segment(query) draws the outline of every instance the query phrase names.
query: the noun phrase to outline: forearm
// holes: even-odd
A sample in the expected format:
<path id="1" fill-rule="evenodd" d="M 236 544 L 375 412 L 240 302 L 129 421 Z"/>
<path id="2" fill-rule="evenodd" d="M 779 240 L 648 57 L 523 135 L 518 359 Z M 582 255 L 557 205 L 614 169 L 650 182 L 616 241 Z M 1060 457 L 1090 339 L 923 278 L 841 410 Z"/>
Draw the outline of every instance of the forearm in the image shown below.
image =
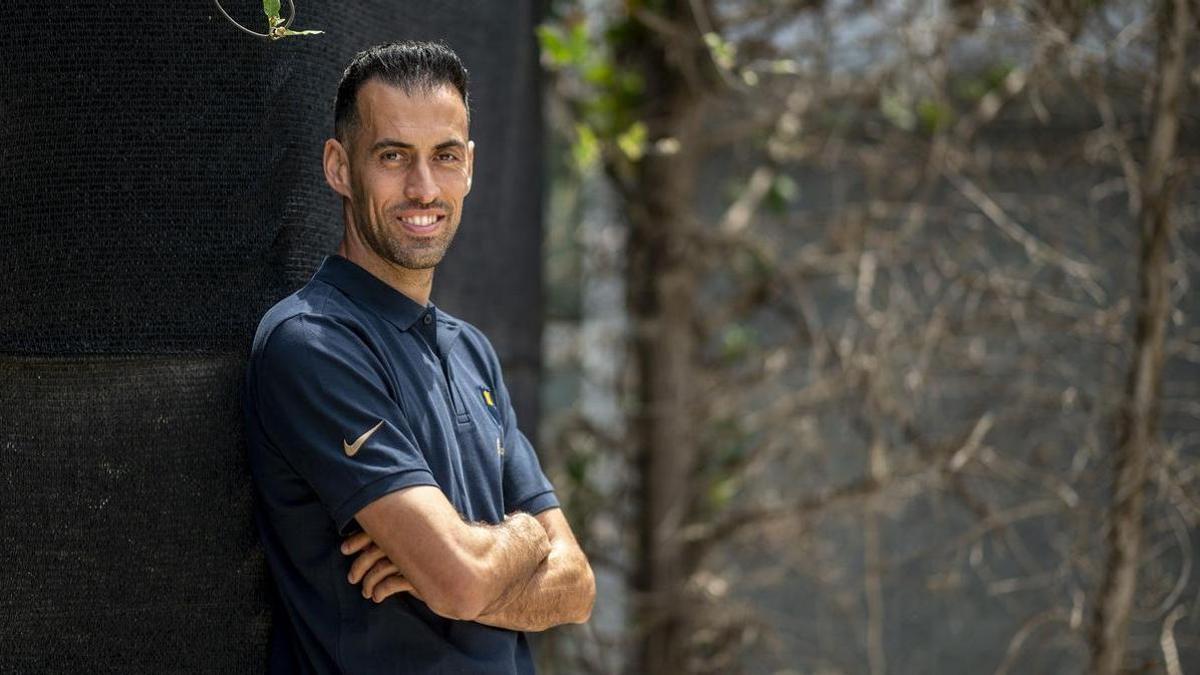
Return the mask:
<path id="1" fill-rule="evenodd" d="M 558 568 L 581 569 L 591 598 L 591 572 L 560 509 L 547 509 L 534 516 L 516 512 L 497 525 L 467 524 L 436 486 L 416 486 L 384 496 L 365 507 L 355 516 L 365 531 L 348 538 L 342 549 L 345 554 L 358 554 L 350 572 L 350 583 L 364 582 L 363 592 L 378 601 L 394 592 L 411 591 L 440 616 L 461 620 L 477 620 L 483 615 L 506 611 L 508 616 L 526 606 L 517 602 L 527 594 L 542 602 L 555 602 L 554 589 L 580 585 L 580 579 L 564 573 Z M 392 580 L 378 596 L 375 585 L 390 575 L 399 575 L 404 583 Z M 550 563 L 542 564 L 559 547 L 566 547 Z M 524 611 L 536 612 L 536 603 Z"/>
<path id="2" fill-rule="evenodd" d="M 478 606 L 481 613 L 486 612 L 488 608 L 505 604 L 512 596 L 514 589 L 523 588 L 544 565 L 552 551 L 545 529 L 535 518 L 523 513 L 516 513 L 494 526 L 477 526 L 476 560 L 478 571 L 476 592 L 481 599 Z"/>
<path id="3" fill-rule="evenodd" d="M 590 616 L 595 594 L 594 579 L 589 563 L 576 546 L 554 545 L 547 556 L 526 580 L 511 587 L 497 599 L 495 603 L 475 620 L 479 623 L 512 630 L 529 631 L 541 631 L 561 624 L 585 622 Z"/>
<path id="4" fill-rule="evenodd" d="M 356 517 L 365 531 L 349 549 L 360 550 L 369 542 L 376 544 L 371 551 L 363 553 L 364 560 L 357 572 L 363 573 L 383 556 L 433 611 L 447 618 L 473 620 L 490 607 L 507 589 L 528 579 L 550 552 L 549 537 L 542 522 L 526 514 L 516 514 L 495 525 L 466 523 L 437 487 L 416 486 L 386 496 L 362 509 Z"/>

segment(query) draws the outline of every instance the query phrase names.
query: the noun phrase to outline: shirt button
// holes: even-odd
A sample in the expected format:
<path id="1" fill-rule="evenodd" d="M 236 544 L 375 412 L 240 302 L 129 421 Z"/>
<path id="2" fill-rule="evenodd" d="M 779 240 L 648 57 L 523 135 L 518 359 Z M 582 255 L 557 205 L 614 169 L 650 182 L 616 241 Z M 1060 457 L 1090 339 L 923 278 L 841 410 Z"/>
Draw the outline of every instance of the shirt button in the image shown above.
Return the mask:
<path id="1" fill-rule="evenodd" d="M 428 325 L 432 323 L 432 316 L 428 313 L 424 315 L 423 320 L 424 325 Z"/>

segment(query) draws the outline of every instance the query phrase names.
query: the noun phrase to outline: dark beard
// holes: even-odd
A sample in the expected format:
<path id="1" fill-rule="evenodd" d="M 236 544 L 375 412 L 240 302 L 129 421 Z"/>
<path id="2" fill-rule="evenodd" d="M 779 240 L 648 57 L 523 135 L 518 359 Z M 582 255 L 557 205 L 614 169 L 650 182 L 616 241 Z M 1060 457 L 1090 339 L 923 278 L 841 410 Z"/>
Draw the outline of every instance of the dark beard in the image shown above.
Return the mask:
<path id="1" fill-rule="evenodd" d="M 449 226 L 454 217 L 453 209 L 446 202 L 437 201 L 432 204 L 420 205 L 412 204 L 401 208 L 409 208 L 423 206 L 435 206 L 446 211 L 445 220 L 441 234 L 431 240 L 422 240 L 423 245 L 416 245 L 406 240 L 404 234 L 390 229 L 385 224 L 377 227 L 370 221 L 368 209 L 363 199 L 359 199 L 356 192 L 355 220 L 359 234 L 372 251 L 386 261 L 406 269 L 415 270 L 431 269 L 439 264 L 453 240 L 457 228 Z M 403 227 L 397 223 L 396 227 Z"/>

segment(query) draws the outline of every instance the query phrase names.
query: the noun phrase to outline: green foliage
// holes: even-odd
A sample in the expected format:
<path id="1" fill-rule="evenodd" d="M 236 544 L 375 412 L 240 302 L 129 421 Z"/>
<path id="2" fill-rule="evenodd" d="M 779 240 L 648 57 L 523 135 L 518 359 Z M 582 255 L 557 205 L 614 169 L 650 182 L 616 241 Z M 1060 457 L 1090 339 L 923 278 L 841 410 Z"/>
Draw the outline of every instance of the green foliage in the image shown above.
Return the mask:
<path id="1" fill-rule="evenodd" d="M 268 35 L 273 41 L 288 36 L 322 34 L 324 31 L 316 30 L 292 30 L 284 26 L 285 20 L 280 16 L 281 8 L 281 4 L 280 0 L 263 0 L 263 9 L 268 21 Z"/>
<path id="2" fill-rule="evenodd" d="M 744 484 L 744 476 L 739 469 L 746 461 L 752 449 L 753 444 L 760 441 L 760 435 L 747 430 L 738 418 L 726 418 L 714 421 L 707 430 L 712 440 L 711 449 L 701 470 L 707 482 L 706 497 L 708 513 L 716 513 L 727 507 L 739 493 Z"/>
<path id="3" fill-rule="evenodd" d="M 1011 62 L 1003 62 L 991 66 L 985 73 L 984 80 L 989 90 L 999 89 L 1015 67 Z"/>
<path id="4" fill-rule="evenodd" d="M 637 115 L 644 89 L 643 79 L 636 71 L 618 66 L 613 59 L 613 41 L 628 38 L 624 21 L 609 28 L 599 42 L 593 41 L 587 21 L 579 20 L 543 23 L 536 31 L 546 67 L 563 77 L 575 118 L 575 135 L 572 152 L 578 167 L 584 169 L 594 165 L 609 147 L 631 162 L 637 162 L 644 156 L 648 146 L 648 131 Z"/>
<path id="5" fill-rule="evenodd" d="M 578 122 L 575 126 L 575 141 L 572 146 L 572 154 L 576 167 L 580 170 L 585 170 L 593 165 L 598 161 L 600 153 L 600 145 L 595 133 L 590 126 Z"/>
<path id="6" fill-rule="evenodd" d="M 777 214 L 782 214 L 787 212 L 789 208 L 796 200 L 799 195 L 799 188 L 794 180 L 789 175 L 778 174 L 773 181 L 766 196 L 766 204 L 770 210 Z"/>
<path id="7" fill-rule="evenodd" d="M 704 41 L 712 56 L 714 63 L 723 70 L 730 71 L 734 66 L 736 58 L 736 46 L 725 40 L 717 33 L 710 32 L 703 35 Z"/>
<path id="8" fill-rule="evenodd" d="M 733 323 L 726 327 L 721 337 L 721 355 L 726 361 L 730 362 L 742 359 L 758 344 L 758 336 L 754 330 L 741 324 Z"/>
<path id="9" fill-rule="evenodd" d="M 594 455 L 579 453 L 572 453 L 567 458 L 565 464 L 566 473 L 573 486 L 581 486 L 587 483 L 591 465 L 593 464 Z"/>
<path id="10" fill-rule="evenodd" d="M 957 78 L 952 87 L 952 91 L 957 98 L 975 104 L 988 94 L 1001 88 L 1005 80 L 1015 67 L 1011 62 L 1006 61 L 994 64 L 980 73 Z"/>
<path id="11" fill-rule="evenodd" d="M 709 485 L 708 496 L 709 505 L 715 512 L 723 509 L 729 504 L 736 495 L 741 482 L 736 475 L 726 475 L 715 480 Z"/>
<path id="12" fill-rule="evenodd" d="M 637 121 L 622 133 L 618 135 L 616 141 L 623 154 L 631 161 L 635 162 L 641 159 L 644 153 L 647 139 L 647 129 L 644 123 Z"/>
<path id="13" fill-rule="evenodd" d="M 955 118 L 955 111 L 949 105 L 931 98 L 922 98 L 914 102 L 912 95 L 904 88 L 885 91 L 881 96 L 879 104 L 881 112 L 887 120 L 900 129 L 911 132 L 917 131 L 931 135 L 949 126 Z"/>
<path id="14" fill-rule="evenodd" d="M 536 32 L 543 54 L 553 68 L 577 68 L 589 62 L 590 47 L 588 41 L 586 26 L 582 21 L 568 27 L 563 25 L 547 23 L 537 27 Z"/>
<path id="15" fill-rule="evenodd" d="M 730 75 L 736 75 L 747 87 L 754 87 L 758 85 L 760 80 L 758 73 L 748 68 L 739 69 L 735 74 L 737 55 L 737 46 L 733 43 L 726 40 L 716 32 L 708 32 L 703 35 L 704 44 L 709 48 L 710 57 L 717 68 Z M 798 65 L 793 61 L 781 59 L 770 64 L 769 71 L 777 73 L 794 73 Z"/>
<path id="16" fill-rule="evenodd" d="M 931 135 L 949 126 L 953 121 L 955 115 L 954 110 L 944 103 L 931 99 L 923 99 L 917 104 L 916 113 L 922 131 Z"/>

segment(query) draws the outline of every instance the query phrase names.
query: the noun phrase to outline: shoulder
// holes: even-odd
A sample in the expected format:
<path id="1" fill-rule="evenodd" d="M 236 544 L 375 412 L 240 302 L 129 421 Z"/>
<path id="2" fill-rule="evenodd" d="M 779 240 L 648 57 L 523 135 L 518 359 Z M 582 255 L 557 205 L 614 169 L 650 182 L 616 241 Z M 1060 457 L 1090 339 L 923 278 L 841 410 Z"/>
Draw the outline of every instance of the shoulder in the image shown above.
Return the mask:
<path id="1" fill-rule="evenodd" d="M 344 297 L 334 287 L 318 282 L 311 282 L 304 287 L 279 301 L 264 314 L 257 328 L 250 355 L 251 366 L 265 360 L 286 359 L 290 361 L 315 352 L 339 351 L 345 348 L 355 349 L 364 347 L 364 333 L 359 319 Z"/>

